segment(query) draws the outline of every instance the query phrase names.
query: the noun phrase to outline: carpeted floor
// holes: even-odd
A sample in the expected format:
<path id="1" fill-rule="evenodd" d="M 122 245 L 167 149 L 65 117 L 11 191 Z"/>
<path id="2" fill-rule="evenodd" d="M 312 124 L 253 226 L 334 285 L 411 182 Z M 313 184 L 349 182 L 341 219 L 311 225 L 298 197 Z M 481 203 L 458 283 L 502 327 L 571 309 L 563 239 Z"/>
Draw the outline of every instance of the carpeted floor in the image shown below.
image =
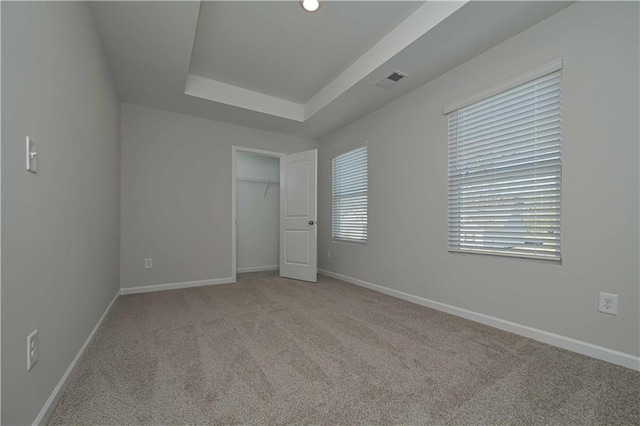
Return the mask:
<path id="1" fill-rule="evenodd" d="M 124 296 L 119 299 L 91 345 L 51 419 L 50 424 L 373 424 L 640 424 L 640 373 L 635 372 L 322 276 L 316 284 L 280 279 L 275 273 L 240 274 L 236 284 Z"/>

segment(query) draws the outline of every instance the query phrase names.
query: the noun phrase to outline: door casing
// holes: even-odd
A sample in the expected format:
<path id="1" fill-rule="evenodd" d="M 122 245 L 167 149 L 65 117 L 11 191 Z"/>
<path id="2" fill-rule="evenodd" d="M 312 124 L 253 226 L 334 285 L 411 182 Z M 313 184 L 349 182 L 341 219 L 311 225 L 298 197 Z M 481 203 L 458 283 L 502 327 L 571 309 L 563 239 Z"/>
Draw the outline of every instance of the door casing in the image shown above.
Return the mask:
<path id="1" fill-rule="evenodd" d="M 232 146 L 232 200 L 231 223 L 232 230 L 231 253 L 232 282 L 236 283 L 237 277 L 237 208 L 236 204 L 237 200 L 236 176 L 237 170 L 236 171 L 237 152 L 239 151 L 251 153 L 264 156 L 279 158 L 283 157 L 285 153 L 238 146 Z"/>

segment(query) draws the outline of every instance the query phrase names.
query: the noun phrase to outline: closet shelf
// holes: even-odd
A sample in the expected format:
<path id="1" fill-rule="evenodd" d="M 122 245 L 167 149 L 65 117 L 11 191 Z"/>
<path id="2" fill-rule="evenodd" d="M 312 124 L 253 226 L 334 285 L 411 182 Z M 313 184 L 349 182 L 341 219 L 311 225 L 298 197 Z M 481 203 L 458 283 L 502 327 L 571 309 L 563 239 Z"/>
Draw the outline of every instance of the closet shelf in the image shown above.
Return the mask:
<path id="1" fill-rule="evenodd" d="M 245 182 L 253 182 L 257 183 L 274 184 L 279 184 L 279 181 L 274 180 L 260 179 L 240 178 L 235 179 L 238 181 Z"/>

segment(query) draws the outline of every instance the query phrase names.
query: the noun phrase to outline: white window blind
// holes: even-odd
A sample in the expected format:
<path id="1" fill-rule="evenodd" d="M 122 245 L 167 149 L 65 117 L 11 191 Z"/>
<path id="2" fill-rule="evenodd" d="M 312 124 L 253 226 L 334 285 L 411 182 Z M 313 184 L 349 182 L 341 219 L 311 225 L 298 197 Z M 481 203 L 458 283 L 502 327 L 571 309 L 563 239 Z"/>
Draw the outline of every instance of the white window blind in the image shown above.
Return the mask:
<path id="1" fill-rule="evenodd" d="M 362 147 L 334 157 L 332 161 L 332 233 L 333 239 L 358 242 L 367 242 L 368 208 L 368 152 L 367 147 Z"/>
<path id="2" fill-rule="evenodd" d="M 456 251 L 557 260 L 561 260 L 561 70 L 557 70 L 515 87 L 448 113 L 448 212 L 448 242 L 450 251 Z"/>

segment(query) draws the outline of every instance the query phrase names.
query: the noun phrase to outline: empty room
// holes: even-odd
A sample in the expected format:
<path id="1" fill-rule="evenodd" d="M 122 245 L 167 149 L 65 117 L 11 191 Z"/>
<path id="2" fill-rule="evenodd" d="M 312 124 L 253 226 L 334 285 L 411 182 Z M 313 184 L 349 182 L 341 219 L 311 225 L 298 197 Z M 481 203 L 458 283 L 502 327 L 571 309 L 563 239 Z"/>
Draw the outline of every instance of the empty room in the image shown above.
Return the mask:
<path id="1" fill-rule="evenodd" d="M 1 44 L 0 261 L 1 425 L 174 425 L 179 424 L 282 425 L 640 425 L 640 3 L 633 1 L 0 1 Z"/>

